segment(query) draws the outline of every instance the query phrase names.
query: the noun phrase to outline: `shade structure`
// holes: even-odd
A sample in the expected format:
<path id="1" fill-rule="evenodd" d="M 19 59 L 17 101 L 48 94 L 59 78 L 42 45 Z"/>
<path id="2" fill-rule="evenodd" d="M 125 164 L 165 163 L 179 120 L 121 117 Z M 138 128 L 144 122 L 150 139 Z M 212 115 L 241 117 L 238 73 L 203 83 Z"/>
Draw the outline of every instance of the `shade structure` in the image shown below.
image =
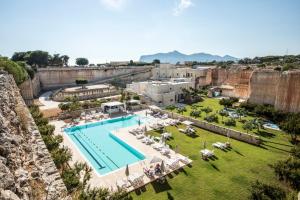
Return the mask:
<path id="1" fill-rule="evenodd" d="M 129 168 L 128 164 L 126 165 L 125 174 L 127 176 L 129 176 Z"/>
<path id="2" fill-rule="evenodd" d="M 183 121 L 182 124 L 184 124 L 188 126 L 192 125 L 193 123 L 193 122 L 186 120 L 187 121 Z"/>
<path id="3" fill-rule="evenodd" d="M 162 159 L 156 156 L 155 156 L 150 160 L 150 164 L 157 163 L 162 161 Z"/>
<path id="4" fill-rule="evenodd" d="M 161 171 L 164 172 L 165 172 L 165 165 L 163 160 L 161 163 Z"/>
<path id="5" fill-rule="evenodd" d="M 175 153 L 179 153 L 179 148 L 177 144 L 175 148 Z"/>

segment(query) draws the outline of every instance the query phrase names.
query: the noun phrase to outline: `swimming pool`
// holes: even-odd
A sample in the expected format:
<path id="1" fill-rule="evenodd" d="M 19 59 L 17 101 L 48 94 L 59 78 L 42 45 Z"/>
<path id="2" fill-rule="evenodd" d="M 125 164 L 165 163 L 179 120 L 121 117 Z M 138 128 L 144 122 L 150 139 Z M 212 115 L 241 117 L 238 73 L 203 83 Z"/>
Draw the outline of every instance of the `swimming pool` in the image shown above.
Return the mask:
<path id="1" fill-rule="evenodd" d="M 98 173 L 102 175 L 106 174 L 112 171 L 116 170 L 125 166 L 145 159 L 144 155 L 132 147 L 116 136 L 111 133 L 111 131 L 135 125 L 138 125 L 138 123 L 142 124 L 146 122 L 148 119 L 139 115 L 130 115 L 132 116 L 121 117 L 102 121 L 94 123 L 77 126 L 65 129 L 65 131 L 67 134 L 76 145 L 89 162 Z"/>

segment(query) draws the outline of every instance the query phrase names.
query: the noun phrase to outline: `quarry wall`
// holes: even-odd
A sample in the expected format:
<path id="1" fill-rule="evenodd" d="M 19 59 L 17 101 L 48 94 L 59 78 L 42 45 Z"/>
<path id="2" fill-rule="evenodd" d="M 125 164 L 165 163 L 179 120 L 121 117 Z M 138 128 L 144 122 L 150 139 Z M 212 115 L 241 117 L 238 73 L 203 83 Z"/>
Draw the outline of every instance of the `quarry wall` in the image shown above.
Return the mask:
<path id="1" fill-rule="evenodd" d="M 293 112 L 300 112 L 300 71 L 292 71 L 280 72 L 272 70 L 256 70 L 251 78 L 249 102 L 253 103 L 262 104 L 269 104 L 274 105 L 276 109 L 284 111 Z"/>
<path id="2" fill-rule="evenodd" d="M 247 99 L 249 96 L 250 77 L 252 76 L 253 70 L 240 68 L 232 68 L 228 69 L 216 68 L 212 70 L 212 75 L 211 73 L 212 79 L 212 85 L 229 85 L 233 87 L 233 91 L 231 93 L 233 97 L 237 97 L 245 99 Z"/>
<path id="3" fill-rule="evenodd" d="M 87 80 L 91 83 L 99 81 L 104 81 L 104 80 L 127 75 L 134 75 L 136 79 L 146 79 L 150 78 L 151 74 L 151 70 L 154 66 L 141 66 L 135 67 L 127 66 L 125 67 L 120 67 L 86 68 L 74 68 L 76 67 L 68 68 L 49 68 L 39 69 L 38 71 L 41 87 L 44 90 L 49 90 L 64 87 L 74 86 L 76 79 L 82 78 Z M 131 77 L 127 77 L 128 80 Z"/>
<path id="4" fill-rule="evenodd" d="M 47 199 L 51 200 L 62 199 L 70 199 L 67 195 L 67 190 L 53 161 L 44 143 L 37 127 L 32 117 L 21 96 L 18 88 L 14 81 L 13 77 L 2 71 L 0 74 L 0 156 L 0 199 L 11 199 L 15 200 L 22 199 Z"/>

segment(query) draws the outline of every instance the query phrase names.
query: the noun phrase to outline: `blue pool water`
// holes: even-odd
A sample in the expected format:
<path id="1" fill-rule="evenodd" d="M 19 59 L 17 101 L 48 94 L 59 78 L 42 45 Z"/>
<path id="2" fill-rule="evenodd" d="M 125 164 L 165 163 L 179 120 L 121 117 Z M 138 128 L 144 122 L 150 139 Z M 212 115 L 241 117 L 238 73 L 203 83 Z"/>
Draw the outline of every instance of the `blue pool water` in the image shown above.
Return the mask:
<path id="1" fill-rule="evenodd" d="M 133 115 L 129 116 L 116 118 L 94 123 L 72 127 L 64 130 L 92 165 L 97 172 L 102 175 L 123 167 L 141 160 L 145 160 L 145 156 L 129 145 L 111 133 L 111 131 L 135 125 L 137 126 L 139 119 L 142 125 L 148 119 L 142 117 L 138 115 Z"/>

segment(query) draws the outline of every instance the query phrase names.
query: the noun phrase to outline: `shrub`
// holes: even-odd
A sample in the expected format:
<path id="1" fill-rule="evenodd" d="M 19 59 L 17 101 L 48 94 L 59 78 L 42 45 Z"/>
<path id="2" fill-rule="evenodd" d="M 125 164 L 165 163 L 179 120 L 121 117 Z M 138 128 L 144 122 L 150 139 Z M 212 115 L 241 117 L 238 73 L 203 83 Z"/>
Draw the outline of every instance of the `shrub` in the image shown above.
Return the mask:
<path id="1" fill-rule="evenodd" d="M 204 107 L 206 108 L 202 108 L 201 111 L 205 112 L 207 114 L 213 111 L 210 107 Z"/>
<path id="2" fill-rule="evenodd" d="M 140 97 L 138 95 L 134 95 L 133 98 L 135 100 L 140 100 Z"/>
<path id="3" fill-rule="evenodd" d="M 223 123 L 227 126 L 236 126 L 236 120 L 232 118 L 228 119 Z"/>
<path id="4" fill-rule="evenodd" d="M 80 182 L 80 178 L 77 174 L 75 169 L 67 169 L 63 171 L 61 175 L 64 183 L 65 183 L 66 187 L 67 187 L 68 191 L 72 191 L 79 186 Z"/>
<path id="5" fill-rule="evenodd" d="M 289 184 L 294 188 L 298 190 L 300 189 L 300 159 L 288 158 L 287 160 L 283 161 L 278 161 L 277 163 L 272 166 L 275 172 L 279 179 L 280 180 L 284 181 Z"/>
<path id="6" fill-rule="evenodd" d="M 168 107 L 167 105 L 165 109 L 170 110 L 171 110 L 171 111 L 176 109 L 177 108 L 173 105 L 168 105 Z"/>
<path id="7" fill-rule="evenodd" d="M 224 106 L 227 107 L 232 107 L 233 104 L 237 102 L 238 102 L 238 98 L 232 97 L 228 98 L 230 99 L 224 98 L 219 101 L 219 104 Z"/>
<path id="8" fill-rule="evenodd" d="M 70 103 L 61 103 L 57 106 L 63 111 L 65 111 L 70 109 Z"/>
<path id="9" fill-rule="evenodd" d="M 193 110 L 190 112 L 190 116 L 195 117 L 200 117 L 201 115 L 201 111 L 197 110 Z"/>
<path id="10" fill-rule="evenodd" d="M 52 135 L 55 129 L 55 127 L 53 125 L 47 124 L 46 125 L 42 125 L 38 127 L 39 131 L 41 134 L 42 135 Z"/>
<path id="11" fill-rule="evenodd" d="M 286 199 L 286 195 L 285 191 L 278 187 L 276 187 L 268 185 L 261 183 L 258 181 L 256 181 L 251 187 L 251 194 L 250 199 L 253 200 L 282 200 Z"/>
<path id="12" fill-rule="evenodd" d="M 218 116 L 216 114 L 212 114 L 204 118 L 206 121 L 210 122 L 214 122 L 218 123 Z"/>
<path id="13" fill-rule="evenodd" d="M 10 74 L 12 74 L 17 85 L 19 85 L 24 82 L 24 81 L 28 79 L 28 74 L 26 70 L 21 66 L 17 64 L 17 63 L 6 58 L 0 57 L 0 69 L 2 69 L 6 71 Z"/>
<path id="14" fill-rule="evenodd" d="M 179 107 L 181 108 L 177 108 L 177 112 L 180 113 L 186 112 L 188 110 L 184 107 Z"/>
<path id="15" fill-rule="evenodd" d="M 296 145 L 291 149 L 291 155 L 299 159 L 300 159 L 300 144 Z"/>

